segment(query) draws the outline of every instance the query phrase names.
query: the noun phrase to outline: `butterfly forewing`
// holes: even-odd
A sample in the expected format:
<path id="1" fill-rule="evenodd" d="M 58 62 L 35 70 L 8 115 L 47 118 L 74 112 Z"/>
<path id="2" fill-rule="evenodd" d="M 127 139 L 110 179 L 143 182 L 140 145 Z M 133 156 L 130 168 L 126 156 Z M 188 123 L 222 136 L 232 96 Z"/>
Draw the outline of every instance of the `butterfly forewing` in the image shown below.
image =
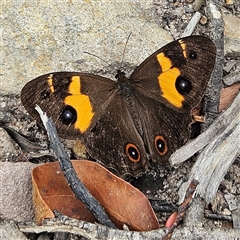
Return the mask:
<path id="1" fill-rule="evenodd" d="M 213 69 L 215 64 L 216 50 L 214 43 L 209 38 L 198 36 L 192 36 L 173 41 L 154 53 L 143 62 L 133 73 L 130 78 L 136 91 L 141 92 L 170 107 L 180 112 L 188 112 L 195 106 L 196 106 L 203 96 L 205 91 Z"/>
<path id="2" fill-rule="evenodd" d="M 53 120 L 57 128 L 59 135 L 63 137 L 72 139 L 77 138 L 82 138 L 88 130 L 89 131 L 94 126 L 97 120 L 107 107 L 109 103 L 116 93 L 115 82 L 109 79 L 94 75 L 74 72 L 57 72 L 55 73 L 50 73 L 39 77 L 27 83 L 22 90 L 21 95 L 21 99 L 28 112 L 42 125 L 40 118 L 35 109 L 35 105 L 38 104 L 44 112 L 46 112 Z"/>

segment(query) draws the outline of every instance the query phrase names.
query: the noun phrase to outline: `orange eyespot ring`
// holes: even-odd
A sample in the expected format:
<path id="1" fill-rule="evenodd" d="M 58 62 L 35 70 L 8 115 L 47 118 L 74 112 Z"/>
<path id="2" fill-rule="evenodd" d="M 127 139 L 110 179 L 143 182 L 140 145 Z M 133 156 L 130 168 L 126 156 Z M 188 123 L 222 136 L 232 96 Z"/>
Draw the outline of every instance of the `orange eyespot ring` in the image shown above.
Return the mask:
<path id="1" fill-rule="evenodd" d="M 155 147 L 157 151 L 160 155 L 165 155 L 167 153 L 168 149 L 167 143 L 163 136 L 158 135 L 158 136 L 155 137 L 154 142 Z"/>
<path id="2" fill-rule="evenodd" d="M 140 153 L 136 145 L 132 144 L 133 143 L 128 143 L 125 148 L 126 152 L 126 154 L 131 162 L 136 162 L 140 161 L 141 157 Z"/>

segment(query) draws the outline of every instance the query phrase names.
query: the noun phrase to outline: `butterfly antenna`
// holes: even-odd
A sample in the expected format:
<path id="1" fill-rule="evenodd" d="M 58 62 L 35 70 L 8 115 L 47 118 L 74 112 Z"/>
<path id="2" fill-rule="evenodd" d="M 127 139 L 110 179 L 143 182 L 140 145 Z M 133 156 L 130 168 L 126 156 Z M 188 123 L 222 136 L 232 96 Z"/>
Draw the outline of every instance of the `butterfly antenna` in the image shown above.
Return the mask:
<path id="1" fill-rule="evenodd" d="M 121 64 L 120 65 L 122 69 L 122 67 L 124 58 L 126 50 L 126 47 L 130 37 L 132 33 L 132 32 L 128 35 L 124 48 L 124 50 L 122 55 Z"/>
<path id="2" fill-rule="evenodd" d="M 100 57 L 92 53 L 88 52 L 82 52 L 88 54 L 95 57 L 99 59 L 108 65 L 109 65 L 109 63 Z"/>

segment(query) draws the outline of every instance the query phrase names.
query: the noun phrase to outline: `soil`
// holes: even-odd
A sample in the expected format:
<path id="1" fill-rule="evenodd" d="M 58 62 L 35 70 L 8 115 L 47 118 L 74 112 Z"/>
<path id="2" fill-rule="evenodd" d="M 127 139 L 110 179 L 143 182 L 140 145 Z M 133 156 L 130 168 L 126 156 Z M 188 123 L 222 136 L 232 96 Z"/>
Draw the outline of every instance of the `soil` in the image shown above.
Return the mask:
<path id="1" fill-rule="evenodd" d="M 169 167 L 165 168 L 154 165 L 143 175 L 135 178 L 132 177 L 128 179 L 132 184 L 140 189 L 149 198 L 162 226 L 166 220 L 177 206 L 178 202 L 178 191 L 180 186 L 186 179 L 195 160 L 192 158 L 177 169 L 173 169 Z M 27 139 L 38 144 L 45 145 L 48 141 L 44 131 L 28 114 L 22 105 L 19 96 L 0 96 L 0 123 L 10 127 L 27 137 Z M 168 30 L 172 33 L 173 37 L 177 39 L 184 30 L 195 11 L 193 7 L 192 1 L 168 1 L 154 0 L 154 10 L 159 26 Z M 240 196 L 240 157 L 233 164 L 224 178 L 219 188 L 216 199 L 212 205 L 206 206 L 206 214 L 213 213 L 216 218 L 205 218 L 205 225 L 211 226 L 232 228 L 232 222 L 217 219 L 218 217 L 223 216 L 231 212 L 224 195 L 230 193 L 236 196 Z M 41 158 L 32 160 L 30 155 L 25 159 L 22 158 L 22 151 L 17 143 L 16 147 L 19 154 L 8 159 L 2 159 L 2 161 L 24 161 L 45 162 L 47 158 Z M 240 6 L 239 1 L 235 1 L 232 5 L 227 5 L 224 7 L 238 17 L 240 17 Z M 208 35 L 208 29 L 207 24 L 198 24 L 194 34 L 201 35 Z M 29 239 L 38 239 L 36 234 L 28 235 Z M 206 13 L 206 7 L 201 7 L 200 12 Z M 236 66 L 224 74 L 228 74 L 235 70 Z M 232 59 L 226 58 L 225 61 L 226 65 Z M 70 239 L 82 239 L 75 236 Z M 53 234 L 49 234 L 49 238 L 52 239 Z"/>

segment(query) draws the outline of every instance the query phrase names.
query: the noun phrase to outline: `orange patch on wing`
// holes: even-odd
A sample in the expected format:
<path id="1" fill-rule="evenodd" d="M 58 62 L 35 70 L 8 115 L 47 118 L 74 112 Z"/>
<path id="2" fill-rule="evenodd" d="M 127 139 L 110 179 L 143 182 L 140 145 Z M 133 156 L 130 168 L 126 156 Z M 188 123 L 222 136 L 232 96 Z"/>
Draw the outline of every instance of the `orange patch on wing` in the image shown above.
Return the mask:
<path id="1" fill-rule="evenodd" d="M 162 72 L 158 77 L 159 86 L 160 86 L 162 92 L 162 96 L 170 103 L 176 107 L 181 108 L 183 104 L 184 98 L 177 90 L 175 85 L 177 77 L 180 76 L 181 73 L 179 69 L 175 67 L 171 68 L 172 66 L 171 60 L 164 55 L 164 53 L 161 53 L 157 55 L 157 59 L 161 67 L 162 71 Z"/>
<path id="2" fill-rule="evenodd" d="M 186 45 L 183 40 L 179 40 L 180 45 L 183 51 L 183 54 L 184 58 L 187 58 L 186 51 Z"/>
<path id="3" fill-rule="evenodd" d="M 48 85 L 50 89 L 50 90 L 53 94 L 55 90 L 54 89 L 53 83 L 52 82 L 52 78 L 53 74 L 50 74 L 47 79 Z"/>
<path id="4" fill-rule="evenodd" d="M 82 133 L 86 131 L 90 125 L 92 119 L 94 115 L 93 109 L 91 104 L 89 96 L 86 95 L 81 93 L 81 81 L 80 76 L 73 76 L 71 80 L 71 83 L 69 84 L 68 93 L 71 94 L 64 99 L 64 103 L 71 106 L 76 110 L 77 114 L 77 119 L 74 125 L 75 129 L 79 129 Z"/>

